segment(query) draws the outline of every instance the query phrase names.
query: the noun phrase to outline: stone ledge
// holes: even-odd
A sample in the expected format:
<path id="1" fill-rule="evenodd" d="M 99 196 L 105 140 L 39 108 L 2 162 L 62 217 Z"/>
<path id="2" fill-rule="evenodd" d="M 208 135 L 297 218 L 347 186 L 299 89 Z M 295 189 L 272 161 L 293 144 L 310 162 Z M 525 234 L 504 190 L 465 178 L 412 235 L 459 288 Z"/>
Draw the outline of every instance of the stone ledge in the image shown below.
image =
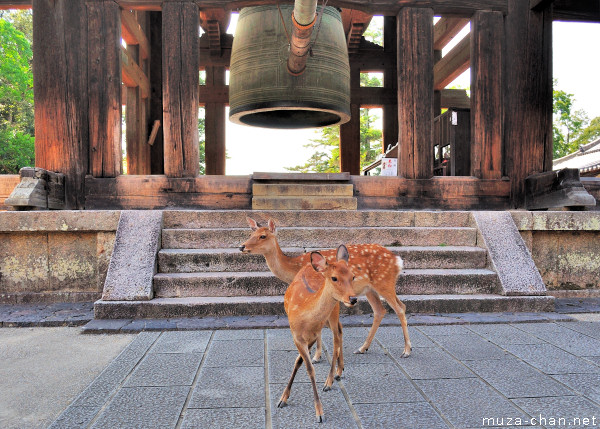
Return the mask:
<path id="1" fill-rule="evenodd" d="M 510 211 L 515 223 L 520 231 L 600 231 L 600 213 L 591 211 L 576 212 L 570 211 L 549 211 L 543 212 L 521 211 Z"/>
<path id="2" fill-rule="evenodd" d="M 0 212 L 0 233 L 21 232 L 31 232 L 35 233 L 50 232 L 100 231 L 116 231 L 120 215 L 120 211 L 116 210 L 100 211 L 76 210 L 71 211 L 65 210 L 63 211 L 39 211 L 17 212 Z"/>

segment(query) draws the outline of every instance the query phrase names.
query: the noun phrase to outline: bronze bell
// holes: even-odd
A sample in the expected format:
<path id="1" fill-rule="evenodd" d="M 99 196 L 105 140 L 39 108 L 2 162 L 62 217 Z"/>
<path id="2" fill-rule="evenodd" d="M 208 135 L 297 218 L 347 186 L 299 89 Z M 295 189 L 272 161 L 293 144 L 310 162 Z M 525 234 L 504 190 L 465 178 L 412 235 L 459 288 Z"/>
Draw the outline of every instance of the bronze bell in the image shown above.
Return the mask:
<path id="1" fill-rule="evenodd" d="M 311 47 L 304 72 L 297 76 L 291 75 L 286 68 L 289 54 L 289 36 L 292 30 L 292 5 L 270 5 L 243 8 L 240 13 L 232 47 L 229 88 L 230 120 L 235 123 L 267 128 L 286 129 L 313 128 L 342 124 L 350 120 L 350 72 L 346 42 L 339 10 L 332 7 L 318 8 L 316 24 L 311 37 Z"/>

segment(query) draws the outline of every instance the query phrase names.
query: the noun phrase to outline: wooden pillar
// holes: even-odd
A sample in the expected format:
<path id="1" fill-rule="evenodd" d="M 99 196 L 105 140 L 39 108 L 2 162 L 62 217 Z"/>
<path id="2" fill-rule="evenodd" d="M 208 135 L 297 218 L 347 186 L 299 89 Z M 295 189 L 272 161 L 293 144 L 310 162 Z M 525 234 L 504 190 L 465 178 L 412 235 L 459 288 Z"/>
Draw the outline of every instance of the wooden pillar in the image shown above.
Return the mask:
<path id="1" fill-rule="evenodd" d="M 87 68 L 88 33 L 85 0 L 33 0 L 33 41 L 35 48 L 35 54 L 33 58 L 33 73 L 35 112 L 35 166 L 65 174 L 66 209 L 84 209 L 85 176 L 88 172 L 89 160 Z"/>
<path id="2" fill-rule="evenodd" d="M 384 153 L 389 146 L 394 146 L 398 141 L 398 106 L 396 102 L 393 104 L 387 104 L 383 105 L 383 142 L 382 149 Z M 384 51 L 395 56 L 397 49 L 397 30 L 396 17 L 392 16 L 384 16 Z M 386 92 L 397 94 L 397 83 L 398 81 L 396 60 L 384 70 L 384 87 Z"/>
<path id="3" fill-rule="evenodd" d="M 360 175 L 360 105 L 353 99 L 352 94 L 357 94 L 360 89 L 360 69 L 351 63 L 350 68 L 351 113 L 351 119 L 347 123 L 340 125 L 340 172 L 348 172 L 352 175 Z"/>
<path id="4" fill-rule="evenodd" d="M 506 60 L 505 58 L 504 137 L 505 174 L 510 177 L 513 203 L 515 207 L 523 207 L 525 196 L 525 178 L 532 174 L 552 170 L 552 6 L 550 1 L 543 10 L 530 10 L 529 3 L 519 0 L 508 0 L 508 11 L 505 20 Z"/>
<path id="5" fill-rule="evenodd" d="M 205 106 L 205 151 L 206 175 L 225 175 L 226 163 L 226 104 L 217 102 L 208 102 Z M 226 74 L 225 67 L 221 66 L 208 66 L 206 69 L 206 85 L 208 90 L 217 90 L 225 86 L 225 80 Z"/>
<path id="6" fill-rule="evenodd" d="M 472 18 L 471 39 L 471 175 L 483 179 L 500 179 L 502 175 L 502 150 L 503 126 L 502 82 L 503 72 L 502 68 L 504 20 L 502 12 L 482 11 L 477 11 Z"/>
<path id="7" fill-rule="evenodd" d="M 399 157 L 399 175 L 412 179 L 424 179 L 433 177 L 433 14 L 433 9 L 405 7 L 401 9 L 398 15 L 398 108 L 399 140 L 400 144 Z"/>
<path id="8" fill-rule="evenodd" d="M 120 52 L 121 44 L 121 27 L 120 8 L 116 2 L 109 0 L 102 0 L 87 4 L 88 32 L 88 74 L 89 108 L 90 166 L 90 173 L 95 177 L 115 177 L 121 173 L 122 165 L 121 132 L 121 56 Z"/>
<path id="9" fill-rule="evenodd" d="M 148 37 L 151 50 L 149 68 L 150 94 L 149 107 L 149 128 L 153 126 L 154 121 L 159 120 L 161 124 L 155 139 L 154 143 L 151 147 L 151 174 L 164 174 L 163 119 L 162 86 L 162 16 L 161 12 L 149 12 L 149 33 Z M 147 132 L 151 132 L 148 128 Z"/>
<path id="10" fill-rule="evenodd" d="M 195 2 L 189 1 L 163 2 L 162 10 L 163 62 L 163 116 L 164 148 L 164 173 L 170 177 L 194 177 L 198 175 L 199 169 L 198 103 L 199 81 L 199 10 Z"/>
<path id="11" fill-rule="evenodd" d="M 127 87 L 126 114 L 126 139 L 127 161 L 127 174 L 146 175 L 151 174 L 151 146 L 148 145 L 148 118 L 149 108 L 148 97 L 143 99 L 140 87 Z M 149 71 L 148 59 L 144 60 L 139 53 L 140 49 L 138 45 L 130 45 L 127 49 L 132 58 L 140 67 L 148 77 Z M 136 18 L 145 34 L 148 26 L 146 22 L 147 18 L 146 12 L 136 12 Z"/>

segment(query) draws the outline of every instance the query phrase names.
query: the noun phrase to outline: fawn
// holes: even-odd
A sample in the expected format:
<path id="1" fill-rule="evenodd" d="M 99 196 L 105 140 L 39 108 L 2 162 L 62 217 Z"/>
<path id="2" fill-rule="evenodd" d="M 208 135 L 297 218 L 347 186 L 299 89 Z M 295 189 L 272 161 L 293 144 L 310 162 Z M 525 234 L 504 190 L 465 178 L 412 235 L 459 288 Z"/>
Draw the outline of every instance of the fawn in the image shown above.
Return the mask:
<path id="1" fill-rule="evenodd" d="M 317 391 L 315 376 L 315 370 L 310 359 L 310 349 L 320 335 L 323 326 L 327 321 L 333 333 L 333 349 L 331 366 L 323 391 L 329 391 L 333 383 L 335 367 L 337 361 L 337 369 L 335 379 L 339 380 L 343 371 L 342 327 L 339 321 L 339 310 L 336 314 L 334 309 L 340 302 L 349 307 L 356 305 L 357 299 L 353 294 L 352 282 L 354 276 L 348 265 L 349 254 L 346 246 L 342 245 L 337 249 L 335 262 L 328 263 L 325 258 L 318 252 L 312 252 L 309 256 L 310 262 L 298 272 L 285 292 L 284 301 L 284 307 L 287 314 L 294 342 L 299 353 L 294 365 L 291 376 L 278 404 L 279 408 L 284 407 L 287 403 L 295 376 L 304 361 L 312 385 L 315 409 L 318 422 L 322 422 L 323 414 L 323 407 Z"/>
<path id="2" fill-rule="evenodd" d="M 377 244 L 356 244 L 347 246 L 350 256 L 349 265 L 355 276 L 352 286 L 355 296 L 365 295 L 373 310 L 373 322 L 365 342 L 355 353 L 364 353 L 368 350 L 377 330 L 386 311 L 380 300 L 380 296 L 384 298 L 396 313 L 401 323 L 404 339 L 404 349 L 401 357 L 408 357 L 411 352 L 411 348 L 405 312 L 406 307 L 396 295 L 396 280 L 403 267 L 402 259 L 387 249 Z M 239 247 L 242 252 L 261 254 L 265 257 L 268 266 L 275 276 L 286 282 L 290 282 L 299 270 L 310 261 L 310 253 L 305 253 L 295 257 L 286 256 L 280 248 L 275 234 L 276 230 L 274 221 L 269 218 L 267 227 L 260 227 L 255 220 L 247 217 L 247 221 L 253 231 L 249 239 Z M 336 253 L 335 249 L 320 250 L 320 254 L 330 261 L 334 260 Z M 317 343 L 317 350 L 313 361 L 319 361 L 321 346 L 320 338 Z"/>

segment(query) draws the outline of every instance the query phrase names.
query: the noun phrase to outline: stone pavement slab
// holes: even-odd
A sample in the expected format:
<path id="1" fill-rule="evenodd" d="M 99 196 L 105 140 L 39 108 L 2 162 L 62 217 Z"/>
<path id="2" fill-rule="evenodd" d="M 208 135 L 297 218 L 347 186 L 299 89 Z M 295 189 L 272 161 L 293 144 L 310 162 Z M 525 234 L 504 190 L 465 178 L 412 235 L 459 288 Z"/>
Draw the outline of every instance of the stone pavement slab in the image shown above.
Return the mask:
<path id="1" fill-rule="evenodd" d="M 344 329 L 345 372 L 341 380 L 334 382 L 331 392 L 320 391 L 331 363 L 331 333 L 326 329 L 323 334 L 324 352 L 322 361 L 315 365 L 317 386 L 324 406 L 325 422 L 316 423 L 311 386 L 304 366 L 299 370 L 286 408 L 277 407 L 297 355 L 289 329 L 218 330 L 142 332 L 106 369 L 56 420 L 52 428 L 201 428 L 205 427 L 294 428 L 408 428 L 413 429 L 506 427 L 510 418 L 511 427 L 556 427 L 534 421 L 538 417 L 597 418 L 600 425 L 600 362 L 597 356 L 580 356 L 563 337 L 589 345 L 597 341 L 587 322 L 425 326 L 410 327 L 414 349 L 410 358 L 402 359 L 402 332 L 399 326 L 382 327 L 368 352 L 359 356 L 352 353 L 363 341 L 368 330 L 362 327 Z"/>

